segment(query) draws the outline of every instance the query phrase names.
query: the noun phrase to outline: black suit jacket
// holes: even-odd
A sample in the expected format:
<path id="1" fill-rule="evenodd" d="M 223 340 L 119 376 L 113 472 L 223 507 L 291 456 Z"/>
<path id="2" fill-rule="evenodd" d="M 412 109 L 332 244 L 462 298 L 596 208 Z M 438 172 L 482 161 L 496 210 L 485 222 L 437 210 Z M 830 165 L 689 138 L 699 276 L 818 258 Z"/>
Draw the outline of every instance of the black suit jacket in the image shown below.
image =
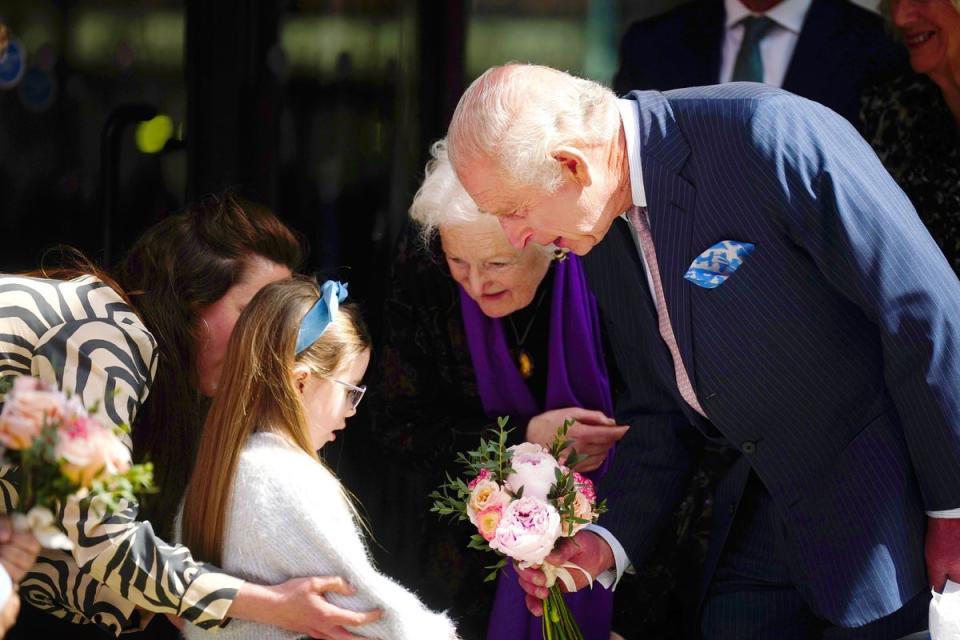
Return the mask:
<path id="1" fill-rule="evenodd" d="M 859 100 L 864 89 L 908 68 L 906 51 L 886 31 L 881 17 L 846 0 L 813 0 L 784 80 L 783 89 L 828 106 L 858 127 Z M 694 0 L 659 16 L 636 22 L 629 29 L 621 42 L 620 65 L 613 86 L 618 94 L 639 89 L 667 90 L 684 87 L 716 84 L 719 79 L 724 34 L 725 10 L 722 0 Z"/>

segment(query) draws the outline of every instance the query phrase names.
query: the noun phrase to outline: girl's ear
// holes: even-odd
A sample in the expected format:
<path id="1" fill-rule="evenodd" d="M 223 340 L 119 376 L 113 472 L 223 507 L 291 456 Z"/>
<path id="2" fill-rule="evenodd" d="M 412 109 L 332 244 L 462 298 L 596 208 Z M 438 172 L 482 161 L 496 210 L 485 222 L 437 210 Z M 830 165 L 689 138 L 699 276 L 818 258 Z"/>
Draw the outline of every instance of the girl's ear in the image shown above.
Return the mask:
<path id="1" fill-rule="evenodd" d="M 291 373 L 292 381 L 296 389 L 301 393 L 303 392 L 305 383 L 310 374 L 309 368 L 302 364 L 296 364 Z"/>

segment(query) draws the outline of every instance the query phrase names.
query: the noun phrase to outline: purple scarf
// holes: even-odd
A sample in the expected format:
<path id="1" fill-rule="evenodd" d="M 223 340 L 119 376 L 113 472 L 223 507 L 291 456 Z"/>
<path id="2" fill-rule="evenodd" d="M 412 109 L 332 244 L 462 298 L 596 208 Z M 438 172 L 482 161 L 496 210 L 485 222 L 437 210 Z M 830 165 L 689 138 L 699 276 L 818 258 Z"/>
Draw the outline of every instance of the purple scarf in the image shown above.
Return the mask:
<path id="1" fill-rule="evenodd" d="M 569 255 L 568 259 L 553 266 L 555 270 L 550 315 L 545 406 L 541 407 L 524 381 L 508 349 L 502 321 L 485 316 L 476 303 L 460 287 L 460 297 L 465 330 L 482 405 L 488 418 L 511 415 L 511 426 L 525 425 L 530 418 L 546 410 L 573 406 L 602 411 L 605 415 L 612 416 L 612 402 L 607 372 L 603 357 L 599 315 L 595 299 L 588 289 L 581 263 L 575 255 Z M 541 622 L 527 611 L 513 566 L 509 564 L 500 574 L 487 636 L 488 640 L 514 639 L 521 640 L 542 640 Z M 611 592 L 596 584 L 593 588 L 564 596 L 586 640 L 609 640 L 612 617 L 613 597 Z M 588 475 L 596 481 L 605 471 L 610 461 L 610 455 L 601 467 Z"/>

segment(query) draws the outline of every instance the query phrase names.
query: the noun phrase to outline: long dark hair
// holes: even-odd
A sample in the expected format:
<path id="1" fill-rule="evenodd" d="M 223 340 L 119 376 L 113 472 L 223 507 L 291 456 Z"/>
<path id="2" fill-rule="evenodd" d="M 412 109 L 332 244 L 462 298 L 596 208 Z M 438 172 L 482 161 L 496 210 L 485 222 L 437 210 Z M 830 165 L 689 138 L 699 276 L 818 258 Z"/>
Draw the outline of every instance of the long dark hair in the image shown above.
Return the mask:
<path id="1" fill-rule="evenodd" d="M 159 493 L 145 500 L 142 517 L 151 520 L 161 535 L 170 536 L 173 519 L 187 483 L 208 403 L 197 390 L 195 351 L 198 314 L 243 279 L 251 257 L 259 256 L 296 271 L 304 254 L 300 240 L 274 214 L 264 207 L 227 195 L 209 196 L 152 226 L 136 241 L 116 269 L 117 280 L 126 291 L 143 320 L 159 344 L 159 367 L 147 400 L 136 419 L 132 430 L 135 458 L 152 461 Z"/>

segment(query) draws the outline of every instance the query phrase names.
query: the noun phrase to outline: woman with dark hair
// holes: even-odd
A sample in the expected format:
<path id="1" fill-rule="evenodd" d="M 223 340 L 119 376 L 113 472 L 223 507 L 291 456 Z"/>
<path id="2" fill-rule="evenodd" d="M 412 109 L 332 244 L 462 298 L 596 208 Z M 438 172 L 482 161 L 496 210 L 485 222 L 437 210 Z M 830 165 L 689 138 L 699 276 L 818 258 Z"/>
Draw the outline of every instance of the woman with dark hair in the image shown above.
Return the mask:
<path id="1" fill-rule="evenodd" d="M 135 243 L 121 265 L 116 286 L 103 274 L 54 279 L 8 276 L 0 278 L 0 374 L 39 375 L 80 396 L 86 404 L 102 403 L 101 417 L 109 422 L 133 424 L 135 458 L 152 460 L 159 492 L 146 510 L 147 522 L 135 503 L 102 520 L 74 503 L 65 505 L 62 522 L 75 547 L 71 553 L 45 550 L 20 585 L 25 612 L 9 637 L 105 637 L 143 628 L 155 612 L 183 618 L 203 628 L 217 627 L 233 617 L 272 624 L 317 637 L 343 637 L 342 624 L 363 624 L 379 616 L 344 611 L 324 601 L 323 592 L 349 590 L 339 578 L 304 578 L 269 587 L 245 582 L 194 560 L 186 547 L 168 545 L 160 536 L 167 537 L 192 464 L 209 395 L 215 393 L 226 344 L 240 310 L 265 284 L 290 277 L 302 257 L 298 239 L 269 211 L 229 196 L 208 198 L 152 227 Z M 7 508 L 15 497 L 16 481 L 5 483 Z M 177 636 L 169 626 L 152 637 Z"/>

